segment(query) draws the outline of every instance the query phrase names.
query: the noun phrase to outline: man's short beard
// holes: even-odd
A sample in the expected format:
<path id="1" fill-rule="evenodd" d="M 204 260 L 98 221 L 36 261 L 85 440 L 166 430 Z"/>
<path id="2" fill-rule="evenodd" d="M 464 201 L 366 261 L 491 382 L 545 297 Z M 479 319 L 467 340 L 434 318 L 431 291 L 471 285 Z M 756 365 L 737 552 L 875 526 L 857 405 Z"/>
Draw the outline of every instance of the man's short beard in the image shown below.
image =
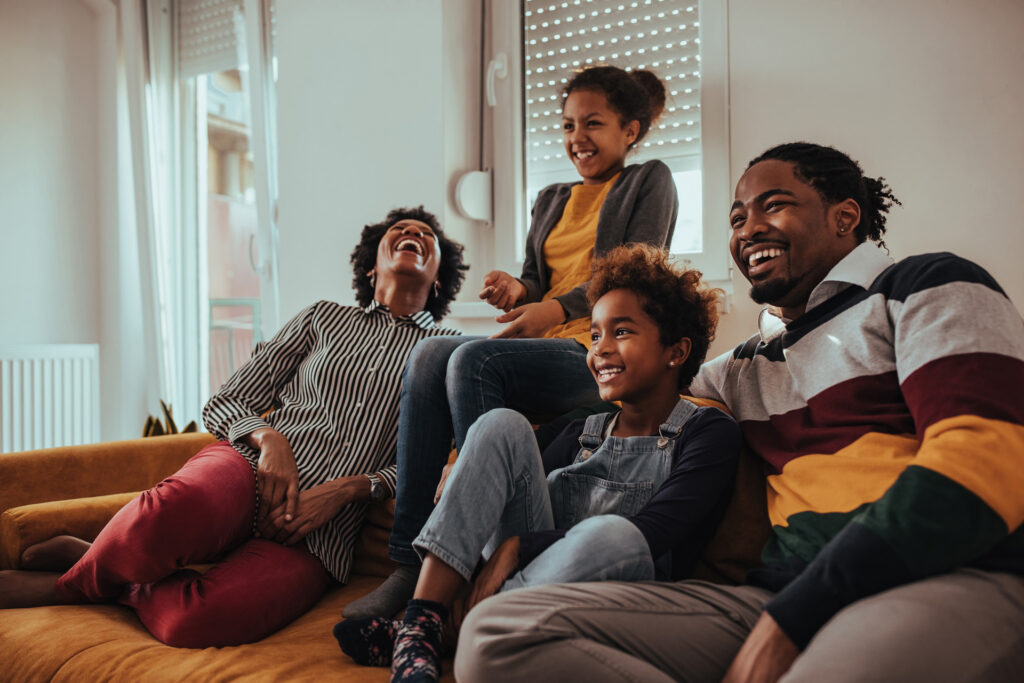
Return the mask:
<path id="1" fill-rule="evenodd" d="M 754 302 L 761 304 L 773 304 L 786 296 L 797 286 L 798 282 L 795 278 L 789 278 L 787 279 L 775 279 L 752 285 L 750 291 L 749 295 Z"/>

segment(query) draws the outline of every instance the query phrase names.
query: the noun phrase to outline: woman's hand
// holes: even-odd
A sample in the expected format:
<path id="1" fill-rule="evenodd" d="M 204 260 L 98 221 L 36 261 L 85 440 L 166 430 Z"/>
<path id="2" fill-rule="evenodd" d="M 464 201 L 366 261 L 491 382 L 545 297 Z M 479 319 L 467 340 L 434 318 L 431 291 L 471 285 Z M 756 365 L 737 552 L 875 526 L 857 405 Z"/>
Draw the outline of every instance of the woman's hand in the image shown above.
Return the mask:
<path id="1" fill-rule="evenodd" d="M 294 454 L 286 438 L 279 432 L 271 428 L 267 427 L 255 430 L 246 438 L 249 444 L 260 451 L 257 472 L 258 488 L 260 492 L 260 501 L 257 516 L 258 523 L 266 519 L 271 510 L 281 506 L 283 521 L 290 521 L 295 513 L 299 498 L 298 493 L 298 472 Z"/>
<path id="2" fill-rule="evenodd" d="M 511 323 L 502 331 L 492 336 L 492 338 L 534 338 L 539 337 L 551 327 L 564 323 L 566 318 L 565 311 L 557 300 L 552 299 L 547 301 L 527 304 L 518 307 L 496 318 L 498 323 Z"/>
<path id="3" fill-rule="evenodd" d="M 435 495 L 433 501 L 435 505 L 438 503 L 448 478 L 454 466 L 453 464 L 446 464 L 443 468 L 439 482 L 436 488 Z"/>
<path id="4" fill-rule="evenodd" d="M 476 604 L 498 592 L 502 585 L 517 569 L 520 555 L 520 541 L 518 536 L 513 536 L 502 542 L 480 572 L 464 600 L 453 605 L 452 616 L 454 627 L 458 631 L 465 616 Z"/>
<path id="5" fill-rule="evenodd" d="M 526 288 L 520 281 L 504 271 L 495 270 L 488 273 L 484 279 L 484 286 L 479 294 L 479 298 L 483 299 L 493 306 L 507 312 L 521 300 L 526 294 Z"/>
<path id="6" fill-rule="evenodd" d="M 334 517 L 347 505 L 360 500 L 370 500 L 370 483 L 367 477 L 360 475 L 332 480 L 299 492 L 297 510 L 291 520 L 284 520 L 285 510 L 283 505 L 271 510 L 264 523 L 259 529 L 261 536 L 285 545 L 294 545 L 306 537 L 309 533 L 325 524 Z"/>

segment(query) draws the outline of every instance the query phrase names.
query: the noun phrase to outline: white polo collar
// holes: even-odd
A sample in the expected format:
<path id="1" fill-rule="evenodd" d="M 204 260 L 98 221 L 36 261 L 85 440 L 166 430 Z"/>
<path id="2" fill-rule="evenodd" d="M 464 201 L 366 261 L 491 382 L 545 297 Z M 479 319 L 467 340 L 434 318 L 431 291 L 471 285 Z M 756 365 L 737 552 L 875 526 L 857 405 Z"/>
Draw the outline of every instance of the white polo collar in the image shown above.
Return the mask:
<path id="1" fill-rule="evenodd" d="M 858 286 L 866 290 L 881 273 L 895 262 L 876 242 L 866 241 L 859 245 L 834 266 L 825 277 L 811 292 L 805 311 L 809 311 L 850 286 Z M 773 308 L 765 308 L 760 311 L 758 319 L 758 329 L 762 341 L 767 342 L 784 332 L 789 320 L 783 317 Z"/>

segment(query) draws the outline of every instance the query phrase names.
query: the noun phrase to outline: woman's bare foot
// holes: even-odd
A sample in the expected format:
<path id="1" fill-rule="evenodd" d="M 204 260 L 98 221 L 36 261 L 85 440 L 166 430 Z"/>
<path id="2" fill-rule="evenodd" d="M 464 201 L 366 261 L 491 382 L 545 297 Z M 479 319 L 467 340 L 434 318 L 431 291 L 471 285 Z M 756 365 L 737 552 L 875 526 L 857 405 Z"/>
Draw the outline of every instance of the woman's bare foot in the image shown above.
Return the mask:
<path id="1" fill-rule="evenodd" d="M 24 550 L 20 559 L 20 568 L 40 572 L 67 572 L 85 553 L 91 547 L 91 543 L 79 538 L 68 535 L 60 535 L 29 547 Z"/>
<path id="2" fill-rule="evenodd" d="M 30 607 L 60 604 L 65 602 L 58 597 L 56 590 L 56 582 L 62 573 L 33 571 L 5 570 L 0 572 L 0 609 Z"/>

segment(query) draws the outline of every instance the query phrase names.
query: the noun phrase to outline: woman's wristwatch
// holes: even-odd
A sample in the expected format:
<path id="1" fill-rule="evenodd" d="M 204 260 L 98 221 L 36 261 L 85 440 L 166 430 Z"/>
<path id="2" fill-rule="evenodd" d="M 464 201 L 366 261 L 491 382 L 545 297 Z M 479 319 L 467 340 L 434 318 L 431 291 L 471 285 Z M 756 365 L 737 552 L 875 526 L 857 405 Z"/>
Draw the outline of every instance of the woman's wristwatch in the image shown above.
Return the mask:
<path id="1" fill-rule="evenodd" d="M 370 480 L 371 490 L 371 500 L 375 502 L 384 499 L 387 495 L 387 490 L 381 478 L 376 474 L 364 474 Z"/>

